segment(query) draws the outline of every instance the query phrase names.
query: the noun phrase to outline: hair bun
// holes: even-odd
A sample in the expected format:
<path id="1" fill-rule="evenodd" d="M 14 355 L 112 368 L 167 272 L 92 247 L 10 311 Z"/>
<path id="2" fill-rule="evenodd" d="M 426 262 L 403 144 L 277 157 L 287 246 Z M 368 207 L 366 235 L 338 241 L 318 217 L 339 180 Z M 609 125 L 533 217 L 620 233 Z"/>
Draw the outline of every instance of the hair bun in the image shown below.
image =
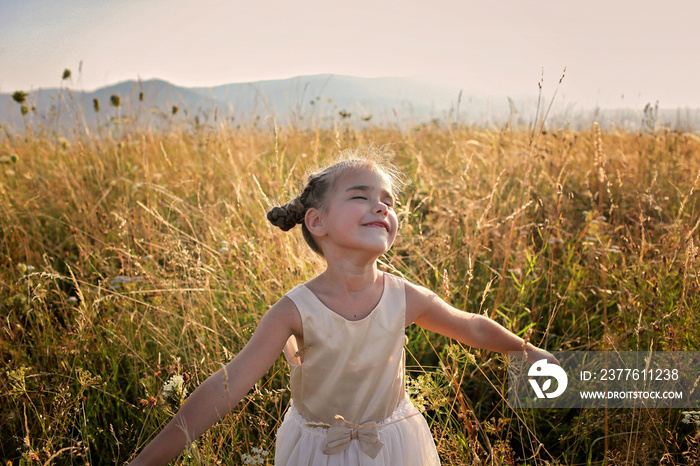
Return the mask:
<path id="1" fill-rule="evenodd" d="M 295 226 L 303 222 L 305 214 L 305 210 L 299 198 L 297 198 L 281 206 L 274 207 L 267 213 L 267 217 L 270 222 L 284 231 L 288 231 Z"/>

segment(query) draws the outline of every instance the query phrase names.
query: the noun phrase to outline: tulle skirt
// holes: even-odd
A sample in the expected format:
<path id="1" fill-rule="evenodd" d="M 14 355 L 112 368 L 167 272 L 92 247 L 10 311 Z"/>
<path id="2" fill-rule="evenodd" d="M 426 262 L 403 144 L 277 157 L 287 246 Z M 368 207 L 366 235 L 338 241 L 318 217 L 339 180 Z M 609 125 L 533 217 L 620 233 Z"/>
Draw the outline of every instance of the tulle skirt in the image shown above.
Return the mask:
<path id="1" fill-rule="evenodd" d="M 390 417 L 378 423 L 377 434 L 384 445 L 374 459 L 362 451 L 357 439 L 351 440 L 348 448 L 337 454 L 322 453 L 327 441 L 327 428 L 307 426 L 308 421 L 297 410 L 292 403 L 286 414 L 277 436 L 275 459 L 275 466 L 439 466 L 440 462 L 432 435 L 426 421 L 409 400 L 405 398 Z"/>

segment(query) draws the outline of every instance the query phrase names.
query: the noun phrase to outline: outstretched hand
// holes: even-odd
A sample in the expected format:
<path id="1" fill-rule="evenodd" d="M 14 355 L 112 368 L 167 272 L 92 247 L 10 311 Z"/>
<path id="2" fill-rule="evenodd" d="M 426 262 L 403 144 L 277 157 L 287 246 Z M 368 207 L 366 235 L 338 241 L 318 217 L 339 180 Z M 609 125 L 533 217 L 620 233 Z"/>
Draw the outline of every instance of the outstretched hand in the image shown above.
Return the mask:
<path id="1" fill-rule="evenodd" d="M 554 364 L 558 366 L 562 366 L 561 365 L 557 358 L 547 351 L 536 347 L 531 348 L 526 351 L 528 363 L 533 364 L 542 359 L 546 359 L 548 363 Z"/>

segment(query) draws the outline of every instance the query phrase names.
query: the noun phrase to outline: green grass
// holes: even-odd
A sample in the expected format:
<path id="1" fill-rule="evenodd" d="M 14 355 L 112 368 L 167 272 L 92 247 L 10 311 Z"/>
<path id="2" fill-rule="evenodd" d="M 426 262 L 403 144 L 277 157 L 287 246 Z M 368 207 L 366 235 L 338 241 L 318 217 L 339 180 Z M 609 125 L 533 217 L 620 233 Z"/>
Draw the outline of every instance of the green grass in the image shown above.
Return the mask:
<path id="1" fill-rule="evenodd" d="M 340 150 L 370 144 L 391 144 L 398 164 L 412 180 L 397 207 L 402 227 L 395 246 L 381 261 L 382 267 L 436 291 L 457 308 L 488 315 L 515 332 L 550 350 L 700 350 L 698 233 L 700 222 L 700 139 L 693 134 L 667 131 L 647 133 L 548 131 L 532 142 L 527 130 L 424 125 L 403 131 L 387 128 L 324 130 L 193 127 L 174 128 L 167 134 L 127 128 L 63 140 L 47 132 L 0 136 L 0 339 L 0 458 L 13 464 L 124 464 L 168 421 L 182 400 L 163 398 L 162 387 L 173 375 L 183 375 L 188 393 L 242 348 L 262 315 L 285 291 L 322 270 L 322 265 L 305 246 L 298 231 L 285 234 L 267 224 L 266 210 L 294 194 L 308 170 L 331 159 Z M 459 347 L 442 337 L 409 327 L 408 363 L 416 394 L 425 398 L 426 412 L 444 464 L 658 464 L 690 464 L 700 460 L 697 427 L 682 422 L 681 410 L 510 410 L 505 402 L 507 360 L 492 353 Z M 242 453 L 254 455 L 253 447 L 274 450 L 274 436 L 289 399 L 285 363 L 280 359 L 245 401 L 178 460 L 178 464 L 240 464 Z"/>

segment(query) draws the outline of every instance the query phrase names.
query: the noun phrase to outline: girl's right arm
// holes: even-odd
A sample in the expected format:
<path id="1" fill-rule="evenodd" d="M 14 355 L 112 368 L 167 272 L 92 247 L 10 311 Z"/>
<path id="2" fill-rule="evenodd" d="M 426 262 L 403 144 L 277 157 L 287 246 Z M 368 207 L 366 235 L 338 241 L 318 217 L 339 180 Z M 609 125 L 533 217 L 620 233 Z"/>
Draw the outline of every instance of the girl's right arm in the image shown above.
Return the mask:
<path id="1" fill-rule="evenodd" d="M 288 339 L 292 334 L 301 335 L 301 318 L 290 298 L 283 297 L 265 314 L 247 345 L 230 363 L 207 379 L 191 394 L 178 412 L 166 426 L 146 447 L 130 465 L 134 466 L 149 465 L 164 465 L 181 453 L 188 445 L 226 415 L 264 375 L 280 355 Z"/>

